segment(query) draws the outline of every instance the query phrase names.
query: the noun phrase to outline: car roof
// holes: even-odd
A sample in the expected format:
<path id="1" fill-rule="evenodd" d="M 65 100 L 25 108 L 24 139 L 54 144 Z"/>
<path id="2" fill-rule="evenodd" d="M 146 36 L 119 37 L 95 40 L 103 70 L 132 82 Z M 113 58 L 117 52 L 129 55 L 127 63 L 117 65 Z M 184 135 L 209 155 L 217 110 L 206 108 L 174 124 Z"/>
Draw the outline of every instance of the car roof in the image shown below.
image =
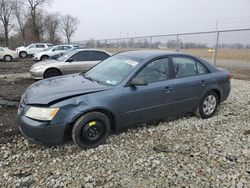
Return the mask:
<path id="1" fill-rule="evenodd" d="M 157 50 L 138 50 L 134 51 L 129 51 L 118 53 L 118 55 L 121 55 L 131 57 L 142 60 L 150 59 L 153 58 L 166 55 L 171 55 L 180 54 L 185 55 L 187 54 L 183 54 L 178 52 L 171 51 Z"/>
<path id="2" fill-rule="evenodd" d="M 77 48 L 74 50 L 79 51 L 97 51 L 106 53 L 110 55 L 111 55 L 111 53 L 104 50 L 98 49 L 93 49 L 95 48 L 91 49 L 81 48 Z"/>

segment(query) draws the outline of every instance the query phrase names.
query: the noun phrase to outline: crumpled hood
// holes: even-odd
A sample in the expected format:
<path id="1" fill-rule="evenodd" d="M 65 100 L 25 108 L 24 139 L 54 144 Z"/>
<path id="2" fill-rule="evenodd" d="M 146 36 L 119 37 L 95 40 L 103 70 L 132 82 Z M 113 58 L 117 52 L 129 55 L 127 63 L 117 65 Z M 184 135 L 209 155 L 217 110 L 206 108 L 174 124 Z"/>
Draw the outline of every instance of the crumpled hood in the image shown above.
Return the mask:
<path id="1" fill-rule="evenodd" d="M 35 83 L 30 86 L 25 92 L 22 98 L 23 101 L 27 104 L 38 104 L 45 105 L 57 100 L 64 98 L 68 98 L 89 93 L 107 90 L 113 88 L 110 86 L 105 86 L 98 84 L 86 79 L 81 75 L 78 73 L 79 74 L 74 74 L 70 75 L 57 77 L 43 80 Z"/>

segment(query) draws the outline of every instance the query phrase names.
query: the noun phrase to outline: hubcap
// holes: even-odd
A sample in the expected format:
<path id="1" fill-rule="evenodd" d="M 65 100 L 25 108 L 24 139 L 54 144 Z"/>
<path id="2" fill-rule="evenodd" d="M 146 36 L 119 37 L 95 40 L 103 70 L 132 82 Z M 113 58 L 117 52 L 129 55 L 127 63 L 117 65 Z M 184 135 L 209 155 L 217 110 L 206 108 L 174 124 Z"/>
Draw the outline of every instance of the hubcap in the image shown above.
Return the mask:
<path id="1" fill-rule="evenodd" d="M 21 55 L 21 57 L 26 57 L 26 53 L 24 52 L 22 52 Z"/>
<path id="2" fill-rule="evenodd" d="M 204 100 L 203 105 L 203 110 L 204 114 L 209 115 L 213 113 L 215 109 L 217 104 L 216 97 L 214 95 L 210 95 Z"/>
<path id="3" fill-rule="evenodd" d="M 6 56 L 5 59 L 7 61 L 11 61 L 11 57 L 10 56 Z"/>

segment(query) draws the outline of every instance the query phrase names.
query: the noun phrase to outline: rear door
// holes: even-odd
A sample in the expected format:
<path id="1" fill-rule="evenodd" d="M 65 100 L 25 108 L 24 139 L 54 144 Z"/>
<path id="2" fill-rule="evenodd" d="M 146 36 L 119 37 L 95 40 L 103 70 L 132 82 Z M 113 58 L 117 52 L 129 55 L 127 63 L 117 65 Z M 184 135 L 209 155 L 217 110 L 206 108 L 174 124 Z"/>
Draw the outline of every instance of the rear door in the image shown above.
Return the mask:
<path id="1" fill-rule="evenodd" d="M 177 113 L 185 113 L 193 111 L 197 106 L 200 98 L 208 86 L 209 82 L 209 71 L 203 64 L 193 57 L 181 55 L 171 56 L 171 60 L 173 64 L 174 70 L 174 78 L 172 81 L 172 93 L 174 106 L 173 104 L 173 110 Z"/>

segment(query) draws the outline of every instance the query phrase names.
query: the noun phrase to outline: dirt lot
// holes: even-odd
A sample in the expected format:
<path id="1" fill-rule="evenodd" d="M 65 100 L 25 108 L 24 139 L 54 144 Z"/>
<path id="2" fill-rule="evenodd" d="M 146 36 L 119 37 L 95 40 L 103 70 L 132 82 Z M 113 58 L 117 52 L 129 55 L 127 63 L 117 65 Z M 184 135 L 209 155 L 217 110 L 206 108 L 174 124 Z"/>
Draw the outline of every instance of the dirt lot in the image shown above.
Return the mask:
<path id="1" fill-rule="evenodd" d="M 29 143 L 22 137 L 17 129 L 16 123 L 17 103 L 25 89 L 35 81 L 29 78 L 15 78 L 10 75 L 0 79 L 0 101 L 10 101 L 10 104 L 0 106 L 0 187 L 12 186 L 27 187 L 31 185 L 36 186 L 78 186 L 91 187 L 95 186 L 108 187 L 128 187 L 153 185 L 153 187 L 173 186 L 182 185 L 205 186 L 205 187 L 222 185 L 227 186 L 250 186 L 250 171 L 249 167 L 250 157 L 250 117 L 249 110 L 250 100 L 249 96 L 250 90 L 250 70 L 235 68 L 230 68 L 234 78 L 241 79 L 232 81 L 233 90 L 229 100 L 222 104 L 217 115 L 213 118 L 204 121 L 192 116 L 182 117 L 170 122 L 162 122 L 158 127 L 152 126 L 133 129 L 121 134 L 111 136 L 105 145 L 93 150 L 78 152 L 72 143 L 50 149 Z M 0 62 L 0 74 L 26 73 L 32 63 L 29 59 L 25 62 L 7 63 Z M 158 144 L 165 146 L 164 152 L 152 149 Z"/>

